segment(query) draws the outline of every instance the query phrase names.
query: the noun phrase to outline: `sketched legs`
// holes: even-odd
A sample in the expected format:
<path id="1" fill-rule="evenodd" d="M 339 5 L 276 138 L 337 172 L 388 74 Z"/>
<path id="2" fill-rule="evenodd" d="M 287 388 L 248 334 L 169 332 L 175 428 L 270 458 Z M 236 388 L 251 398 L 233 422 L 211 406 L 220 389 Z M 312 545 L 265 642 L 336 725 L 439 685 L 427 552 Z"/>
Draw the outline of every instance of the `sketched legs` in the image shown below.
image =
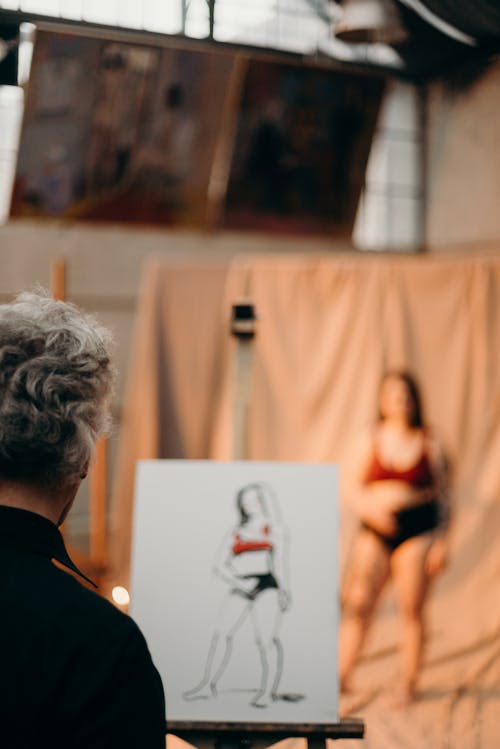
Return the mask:
<path id="1" fill-rule="evenodd" d="M 218 624 L 211 640 L 203 677 L 199 684 L 182 694 L 186 700 L 207 699 L 217 696 L 217 684 L 224 673 L 231 659 L 234 637 L 250 613 L 252 602 L 235 594 L 230 594 L 225 601 Z"/>
<path id="2" fill-rule="evenodd" d="M 231 659 L 234 639 L 238 631 L 251 613 L 255 642 L 261 667 L 261 678 L 259 688 L 251 703 L 256 707 L 267 707 L 276 696 L 283 669 L 283 647 L 278 633 L 281 621 L 281 614 L 278 603 L 278 590 L 266 590 L 252 601 L 231 593 L 225 601 L 217 627 L 212 636 L 202 679 L 195 687 L 183 693 L 185 700 L 208 699 L 217 696 L 217 685 L 227 668 Z"/>
<path id="3" fill-rule="evenodd" d="M 257 597 L 252 608 L 252 618 L 255 640 L 259 654 L 261 665 L 261 680 L 259 689 L 252 701 L 252 706 L 265 708 L 276 696 L 283 669 L 283 647 L 279 635 L 279 630 L 281 622 L 281 614 L 278 603 L 278 592 L 274 590 L 267 590 Z"/>

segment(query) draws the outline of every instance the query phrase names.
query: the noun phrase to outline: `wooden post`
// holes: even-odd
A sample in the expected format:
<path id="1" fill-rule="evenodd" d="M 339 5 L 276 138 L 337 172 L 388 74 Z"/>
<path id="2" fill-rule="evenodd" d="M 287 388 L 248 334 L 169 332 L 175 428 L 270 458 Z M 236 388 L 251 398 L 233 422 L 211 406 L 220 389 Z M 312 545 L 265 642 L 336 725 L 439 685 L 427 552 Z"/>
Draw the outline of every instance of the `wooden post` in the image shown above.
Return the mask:
<path id="1" fill-rule="evenodd" d="M 50 290 L 54 299 L 60 301 L 65 301 L 66 297 L 66 263 L 64 258 L 57 258 L 59 259 L 52 260 L 50 266 Z M 64 533 L 64 524 L 60 529 Z"/>
<path id="2" fill-rule="evenodd" d="M 327 743 L 324 738 L 312 737 L 307 737 L 307 745 L 308 749 L 326 749 Z"/>
<path id="3" fill-rule="evenodd" d="M 89 537 L 90 555 L 89 562 L 93 569 L 90 574 L 103 571 L 106 561 L 107 525 L 106 521 L 107 487 L 107 442 L 102 437 L 96 444 L 94 461 L 89 472 Z M 65 301 L 67 292 L 67 267 L 64 257 L 52 261 L 50 269 L 50 284 L 52 296 L 57 300 Z"/>
<path id="4" fill-rule="evenodd" d="M 59 258 L 52 261 L 50 268 L 50 283 L 51 293 L 55 300 L 65 301 L 66 297 L 66 262 L 64 258 Z"/>
<path id="5" fill-rule="evenodd" d="M 107 499 L 107 440 L 101 437 L 96 444 L 94 460 L 89 474 L 89 486 L 90 546 L 90 560 L 93 566 L 102 571 L 106 562 L 107 525 L 106 521 Z"/>
<path id="6" fill-rule="evenodd" d="M 206 225 L 208 229 L 213 229 L 218 225 L 223 213 L 230 173 L 231 164 L 237 131 L 239 109 L 246 73 L 248 68 L 249 58 L 238 53 L 234 58 L 232 71 L 224 102 L 219 131 L 207 188 Z"/>
<path id="7" fill-rule="evenodd" d="M 248 300 L 243 300 L 232 306 L 231 332 L 237 340 L 233 400 L 233 460 L 242 460 L 248 458 L 248 429 L 251 387 L 252 344 L 255 333 L 256 318 L 253 303 Z"/>

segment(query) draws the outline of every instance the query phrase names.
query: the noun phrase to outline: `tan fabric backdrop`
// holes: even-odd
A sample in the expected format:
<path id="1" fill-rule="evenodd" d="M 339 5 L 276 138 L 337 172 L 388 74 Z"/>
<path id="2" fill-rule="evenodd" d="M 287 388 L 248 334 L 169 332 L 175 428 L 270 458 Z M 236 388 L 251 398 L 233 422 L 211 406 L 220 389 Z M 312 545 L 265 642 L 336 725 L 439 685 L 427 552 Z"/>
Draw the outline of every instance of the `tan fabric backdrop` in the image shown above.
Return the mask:
<path id="1" fill-rule="evenodd" d="M 429 607 L 430 640 L 422 676 L 422 697 L 407 715 L 384 707 L 386 692 L 397 671 L 397 621 L 390 591 L 381 607 L 357 677 L 354 713 L 365 717 L 368 731 L 365 746 L 376 749 L 446 747 L 496 749 L 500 740 L 500 596 L 498 592 L 500 553 L 500 380 L 498 373 L 500 340 L 500 256 L 452 257 L 309 256 L 244 256 L 230 262 L 194 258 L 174 263 L 152 258 L 145 271 L 140 299 L 114 494 L 114 542 L 112 553 L 115 581 L 127 583 L 128 573 L 134 462 L 141 457 L 231 458 L 231 383 L 235 345 L 228 332 L 231 304 L 244 294 L 253 297 L 260 317 L 254 349 L 253 386 L 249 433 L 249 458 L 339 462 L 342 473 L 342 558 L 346 559 L 355 522 L 349 508 L 349 470 L 358 433 L 374 416 L 375 396 L 381 375 L 387 367 L 404 366 L 415 372 L 421 382 L 428 419 L 441 435 L 454 469 L 452 556 L 450 566 L 435 585 Z"/>

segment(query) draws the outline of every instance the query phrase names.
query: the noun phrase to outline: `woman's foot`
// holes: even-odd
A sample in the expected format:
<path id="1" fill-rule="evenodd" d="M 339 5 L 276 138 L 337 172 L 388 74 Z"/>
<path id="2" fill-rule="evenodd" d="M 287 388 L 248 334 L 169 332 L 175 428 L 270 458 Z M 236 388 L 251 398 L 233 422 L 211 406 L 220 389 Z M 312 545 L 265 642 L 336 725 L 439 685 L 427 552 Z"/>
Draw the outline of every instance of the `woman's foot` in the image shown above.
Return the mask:
<path id="1" fill-rule="evenodd" d="M 272 696 L 263 692 L 258 692 L 253 699 L 250 704 L 254 707 L 261 708 L 265 708 L 269 707 L 269 706 L 272 701 Z"/>
<path id="2" fill-rule="evenodd" d="M 190 690 L 183 692 L 183 698 L 186 700 L 209 699 L 215 698 L 217 696 L 217 692 L 215 684 L 210 683 L 208 684 L 201 684 L 194 688 Z"/>
<path id="3" fill-rule="evenodd" d="M 339 683 L 339 688 L 340 694 L 348 694 L 352 692 L 352 686 L 350 681 L 347 676 L 343 677 L 341 675 Z"/>

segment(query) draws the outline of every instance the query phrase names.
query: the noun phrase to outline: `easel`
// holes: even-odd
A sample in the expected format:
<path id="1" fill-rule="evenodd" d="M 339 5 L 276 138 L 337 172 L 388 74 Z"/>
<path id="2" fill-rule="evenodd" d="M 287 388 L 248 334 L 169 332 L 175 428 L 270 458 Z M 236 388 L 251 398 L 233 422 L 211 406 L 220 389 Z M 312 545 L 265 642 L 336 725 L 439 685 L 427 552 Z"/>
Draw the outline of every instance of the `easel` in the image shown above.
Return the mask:
<path id="1" fill-rule="evenodd" d="M 201 749 L 250 749 L 265 749 L 271 745 L 284 739 L 297 738 L 306 739 L 308 749 L 326 749 L 326 740 L 351 739 L 362 739 L 364 735 L 364 724 L 362 720 L 353 718 L 341 720 L 337 723 L 329 724 L 284 724 L 199 722 L 175 721 L 169 722 L 167 728 L 169 733 Z"/>
<path id="2" fill-rule="evenodd" d="M 325 724 L 238 723 L 168 721 L 167 732 L 201 749 L 263 749 L 283 739 L 296 738 L 307 739 L 307 749 L 326 749 L 326 740 L 349 739 L 362 739 L 364 735 L 364 722 L 358 718 L 340 720 L 338 723 Z M 231 334 L 236 337 L 235 376 L 233 411 L 233 459 L 238 460 L 246 458 L 248 454 L 248 418 L 250 401 L 252 348 L 252 341 L 256 332 L 256 316 L 253 303 L 249 300 L 243 300 L 232 307 Z"/>

